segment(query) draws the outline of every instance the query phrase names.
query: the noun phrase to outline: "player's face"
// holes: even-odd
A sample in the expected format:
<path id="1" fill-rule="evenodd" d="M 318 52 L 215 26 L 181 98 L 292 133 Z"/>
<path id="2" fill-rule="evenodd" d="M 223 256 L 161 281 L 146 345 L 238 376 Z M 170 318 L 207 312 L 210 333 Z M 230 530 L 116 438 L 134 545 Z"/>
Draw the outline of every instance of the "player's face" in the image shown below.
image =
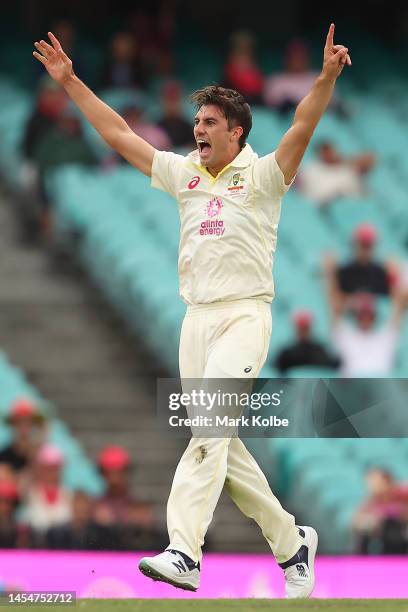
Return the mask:
<path id="1" fill-rule="evenodd" d="M 196 115 L 194 122 L 194 135 L 198 148 L 201 164 L 207 167 L 220 169 L 234 159 L 239 150 L 239 138 L 242 133 L 242 128 L 238 127 L 234 127 L 230 130 L 228 126 L 228 122 L 226 118 L 218 107 L 214 105 L 207 105 L 200 108 Z"/>

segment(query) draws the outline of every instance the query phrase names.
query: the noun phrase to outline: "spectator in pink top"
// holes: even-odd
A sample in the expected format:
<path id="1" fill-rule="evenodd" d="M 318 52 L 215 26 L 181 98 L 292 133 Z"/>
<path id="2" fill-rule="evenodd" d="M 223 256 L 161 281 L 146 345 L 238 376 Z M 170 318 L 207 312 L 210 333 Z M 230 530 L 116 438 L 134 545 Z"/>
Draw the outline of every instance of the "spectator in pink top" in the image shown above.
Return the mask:
<path id="1" fill-rule="evenodd" d="M 245 31 L 241 31 L 234 34 L 232 38 L 232 45 L 224 69 L 224 77 L 225 87 L 236 90 L 243 95 L 248 103 L 256 105 L 263 104 L 262 94 L 264 77 L 256 62 L 254 50 L 254 40 L 251 34 Z"/>
<path id="2" fill-rule="evenodd" d="M 359 553 L 367 554 L 371 552 L 382 554 L 403 554 L 408 552 L 407 526 L 408 494 L 407 488 L 396 483 L 392 475 L 387 471 L 379 467 L 373 467 L 367 472 L 366 479 L 368 491 L 368 495 L 354 515 L 352 524 L 357 538 L 357 548 Z"/>
<path id="3" fill-rule="evenodd" d="M 158 150 L 170 150 L 171 146 L 171 142 L 169 137 L 164 129 L 158 125 L 144 118 L 144 112 L 140 106 L 135 105 L 124 108 L 121 114 L 133 132 L 142 138 Z M 125 163 L 124 159 L 114 151 L 109 151 L 103 162 L 105 168 L 113 167 L 120 163 Z"/>
<path id="4" fill-rule="evenodd" d="M 146 119 L 144 116 L 143 110 L 137 106 L 128 106 L 123 112 L 123 116 L 129 126 L 134 132 L 136 134 L 148 142 L 154 147 L 159 150 L 169 150 L 171 146 L 171 142 L 166 133 L 163 129 L 154 123 Z"/>

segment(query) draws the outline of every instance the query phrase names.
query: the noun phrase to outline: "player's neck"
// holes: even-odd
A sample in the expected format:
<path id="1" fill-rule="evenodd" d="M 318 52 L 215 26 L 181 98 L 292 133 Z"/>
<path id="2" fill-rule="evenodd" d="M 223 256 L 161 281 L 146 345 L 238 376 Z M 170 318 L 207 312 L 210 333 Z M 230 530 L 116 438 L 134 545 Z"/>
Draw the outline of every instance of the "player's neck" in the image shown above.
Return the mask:
<path id="1" fill-rule="evenodd" d="M 222 161 L 217 164 L 213 166 L 207 166 L 206 168 L 209 173 L 214 177 L 215 177 L 227 166 L 232 163 L 232 162 L 237 156 L 241 152 L 240 148 L 228 152 L 228 154 L 224 157 Z"/>

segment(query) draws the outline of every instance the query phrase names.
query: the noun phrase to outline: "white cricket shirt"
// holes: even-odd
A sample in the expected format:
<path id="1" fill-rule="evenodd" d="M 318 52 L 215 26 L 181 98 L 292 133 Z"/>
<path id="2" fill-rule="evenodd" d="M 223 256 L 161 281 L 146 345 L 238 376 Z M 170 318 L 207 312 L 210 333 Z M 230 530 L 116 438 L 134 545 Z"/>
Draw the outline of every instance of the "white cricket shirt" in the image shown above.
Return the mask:
<path id="1" fill-rule="evenodd" d="M 275 250 L 282 197 L 289 188 L 285 183 L 283 174 L 275 159 L 275 152 L 260 158 L 247 144 L 232 162 L 214 178 L 200 163 L 198 150 L 185 157 L 170 152 L 156 151 L 153 162 L 151 184 L 173 196 L 178 202 L 181 226 L 179 252 L 179 263 L 180 295 L 187 304 L 201 304 L 250 298 L 257 298 L 270 303 L 275 295 L 272 274 L 273 254 Z"/>

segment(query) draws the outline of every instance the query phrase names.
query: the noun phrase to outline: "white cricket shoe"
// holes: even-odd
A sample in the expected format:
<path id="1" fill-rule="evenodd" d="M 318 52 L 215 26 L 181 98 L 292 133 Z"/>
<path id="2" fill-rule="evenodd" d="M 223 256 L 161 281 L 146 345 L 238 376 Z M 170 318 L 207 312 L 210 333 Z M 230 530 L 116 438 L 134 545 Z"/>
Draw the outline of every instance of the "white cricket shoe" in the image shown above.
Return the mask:
<path id="1" fill-rule="evenodd" d="M 160 581 L 168 583 L 175 587 L 191 591 L 197 591 L 200 581 L 200 562 L 196 563 L 185 554 L 173 549 L 167 549 L 164 552 L 153 557 L 146 557 L 142 558 L 139 564 L 139 568 L 142 573 L 155 581 Z"/>
<path id="2" fill-rule="evenodd" d="M 290 599 L 295 598 L 308 598 L 312 593 L 315 583 L 314 564 L 318 543 L 318 536 L 316 531 L 312 527 L 304 526 L 298 528 L 301 536 L 304 537 L 304 542 L 297 553 L 288 561 L 279 565 L 284 571 L 286 582 L 286 598 Z"/>

